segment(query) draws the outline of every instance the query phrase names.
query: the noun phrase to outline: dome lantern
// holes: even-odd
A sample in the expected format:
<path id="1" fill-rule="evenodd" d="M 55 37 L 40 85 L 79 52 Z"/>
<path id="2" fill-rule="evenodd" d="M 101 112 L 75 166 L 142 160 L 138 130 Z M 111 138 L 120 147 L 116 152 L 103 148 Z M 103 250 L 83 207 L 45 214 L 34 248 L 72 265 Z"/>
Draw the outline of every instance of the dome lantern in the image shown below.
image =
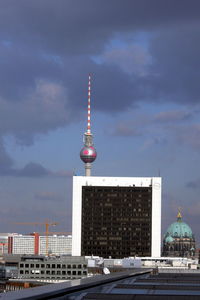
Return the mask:
<path id="1" fill-rule="evenodd" d="M 180 211 L 180 207 L 178 210 L 177 218 L 177 222 L 182 222 L 182 216 Z"/>

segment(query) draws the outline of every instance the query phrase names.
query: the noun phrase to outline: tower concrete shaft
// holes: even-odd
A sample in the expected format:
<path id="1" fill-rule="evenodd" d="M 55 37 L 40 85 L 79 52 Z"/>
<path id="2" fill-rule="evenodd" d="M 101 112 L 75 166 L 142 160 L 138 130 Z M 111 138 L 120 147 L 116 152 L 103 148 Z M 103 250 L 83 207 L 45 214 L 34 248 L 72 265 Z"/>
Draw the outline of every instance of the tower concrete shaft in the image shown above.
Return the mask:
<path id="1" fill-rule="evenodd" d="M 91 170 L 92 164 L 90 163 L 85 163 L 85 176 L 91 176 Z"/>

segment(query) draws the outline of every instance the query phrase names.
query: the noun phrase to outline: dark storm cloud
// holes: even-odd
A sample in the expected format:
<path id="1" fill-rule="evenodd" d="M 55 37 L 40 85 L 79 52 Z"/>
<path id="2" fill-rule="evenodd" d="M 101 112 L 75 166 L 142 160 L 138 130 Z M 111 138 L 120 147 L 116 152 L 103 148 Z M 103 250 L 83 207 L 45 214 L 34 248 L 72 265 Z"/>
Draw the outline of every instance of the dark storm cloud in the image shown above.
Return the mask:
<path id="1" fill-rule="evenodd" d="M 24 99 L 27 95 L 29 93 L 34 89 L 35 85 L 35 81 L 47 77 L 49 81 L 55 80 L 57 77 L 59 81 L 59 76 L 61 72 L 60 68 L 59 63 L 54 60 L 47 57 L 40 52 L 40 48 L 34 51 L 32 48 L 20 43 L 17 41 L 10 45 L 5 44 L 1 38 L 0 43 L 0 63 L 1 67 L 0 78 L 0 83 L 1 97 L 6 98 L 6 100 L 17 100 Z"/>
<path id="2" fill-rule="evenodd" d="M 53 129 L 63 126 L 76 119 L 85 106 L 87 94 L 87 76 L 89 71 L 93 74 L 92 89 L 92 96 L 95 100 L 93 104 L 96 110 L 111 112 L 117 112 L 138 104 L 140 100 L 151 101 L 169 101 L 189 103 L 199 103 L 199 87 L 198 83 L 199 73 L 200 27 L 198 22 L 200 5 L 198 1 L 123 1 L 99 1 L 95 0 L 75 1 L 52 0 L 34 1 L 19 0 L 17 4 L 9 0 L 1 1 L 0 20 L 0 104 L 1 134 L 14 134 L 20 143 L 30 144 L 33 140 L 35 133 L 45 133 Z M 118 53 L 115 60 L 108 55 L 106 60 L 98 64 L 92 60 L 91 56 L 103 54 L 110 41 L 117 36 L 127 41 L 134 40 L 136 34 L 144 31 L 152 34 L 146 55 L 151 58 L 151 63 L 145 61 L 141 62 L 141 66 L 137 63 L 131 69 L 123 57 L 124 53 Z M 137 72 L 130 74 L 130 70 L 134 70 L 137 66 Z M 130 51 L 134 51 L 135 47 L 130 46 Z M 146 71 L 145 63 L 149 64 Z"/>
<path id="3" fill-rule="evenodd" d="M 48 169 L 44 167 L 41 164 L 37 163 L 32 162 L 28 163 L 22 168 L 21 169 L 12 167 L 10 169 L 10 167 L 2 170 L 4 172 L 1 172 L 1 169 L 0 170 L 0 175 L 4 175 L 18 177 L 28 177 L 32 178 L 36 177 L 70 177 L 72 176 L 72 172 L 66 171 L 59 171 L 55 172 Z"/>
<path id="4" fill-rule="evenodd" d="M 150 90 L 152 89 L 152 96 L 154 95 L 155 99 L 164 99 L 169 102 L 174 102 L 192 104 L 199 103 L 200 88 L 198 79 L 200 75 L 200 62 L 199 58 L 200 44 L 200 27 L 198 22 L 190 22 L 192 23 L 179 24 L 175 24 L 173 28 L 163 30 L 152 42 L 150 51 L 154 61 L 151 69 L 152 75 L 148 79 L 146 83 Z"/>
<path id="5" fill-rule="evenodd" d="M 200 189 L 200 180 L 195 180 L 191 181 L 190 180 L 187 184 L 186 182 L 186 187 L 193 189 Z"/>
<path id="6" fill-rule="evenodd" d="M 69 0 L 59 0 L 55 2 L 54 0 L 45 0 L 41 1 L 37 0 L 32 1 L 20 0 L 17 4 L 13 5 L 13 1 L 6 0 L 1 2 L 0 23 L 1 33 L 5 40 L 12 40 L 15 36 L 19 40 L 35 46 L 39 43 L 42 48 L 50 49 L 57 53 L 93 53 L 102 49 L 105 42 L 109 38 L 116 32 L 125 32 L 135 30 L 148 30 L 158 26 L 165 26 L 175 22 L 185 21 L 198 19 L 199 15 L 199 1 L 194 0 L 189 2 L 181 0 L 173 1 L 156 0 L 148 1 L 144 0 L 136 1 L 128 0 L 121 2 L 121 0 L 100 1 L 96 0 L 75 1 Z"/>
<path id="7" fill-rule="evenodd" d="M 7 172 L 11 167 L 12 169 L 12 167 L 14 163 L 13 159 L 6 153 L 3 143 L 2 139 L 0 139 L 0 173 L 2 173 L 2 174 Z"/>
<path id="8" fill-rule="evenodd" d="M 6 151 L 2 141 L 2 139 L 0 139 L 0 176 L 24 177 L 34 178 L 41 177 L 70 177 L 72 176 L 72 172 L 68 171 L 52 171 L 42 166 L 41 164 L 33 162 L 27 163 L 24 167 L 20 168 L 16 168 L 14 164 L 14 161 L 9 155 Z"/>
<path id="9" fill-rule="evenodd" d="M 16 175 L 16 176 L 25 177 L 41 177 L 48 176 L 50 173 L 50 171 L 49 171 L 45 168 L 39 164 L 37 163 L 30 162 L 23 168 L 19 170 L 15 169 Z"/>
<path id="10" fill-rule="evenodd" d="M 51 176 L 56 177 L 66 177 L 71 176 L 66 172 L 54 172 L 47 169 L 40 164 L 39 163 L 29 162 L 31 163 L 27 163 L 23 168 L 16 168 L 12 165 L 4 163 L 4 166 L 0 166 L 0 176 L 6 176 L 21 177 L 25 177 L 34 178 Z M 7 154 L 4 155 L 9 159 L 9 158 Z"/>

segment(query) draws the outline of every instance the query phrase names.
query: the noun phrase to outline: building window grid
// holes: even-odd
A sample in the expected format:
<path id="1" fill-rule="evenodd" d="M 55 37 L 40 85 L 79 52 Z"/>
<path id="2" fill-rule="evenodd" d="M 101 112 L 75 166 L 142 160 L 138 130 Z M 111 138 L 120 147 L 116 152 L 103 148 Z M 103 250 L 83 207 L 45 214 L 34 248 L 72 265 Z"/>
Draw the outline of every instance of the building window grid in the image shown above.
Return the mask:
<path id="1" fill-rule="evenodd" d="M 86 275 L 87 273 L 86 269 L 88 265 L 84 264 L 76 264 L 74 263 L 68 264 L 60 262 L 61 263 L 33 263 L 35 264 L 31 263 L 25 262 L 27 263 L 20 263 L 20 267 L 19 272 L 20 276 L 25 277 L 32 278 L 44 278 L 41 275 L 45 275 L 51 276 L 48 278 L 55 279 L 60 279 L 60 275 L 65 276 L 61 279 L 71 278 L 71 275 L 80 277 L 80 275 Z M 36 270 L 40 271 L 38 272 L 40 273 L 35 273 Z M 55 269 L 51 267 L 55 265 Z M 42 266 L 45 269 L 41 270 Z M 44 277 L 45 278 L 47 279 L 47 276 Z M 72 277 L 75 278 L 77 277 Z"/>
<path id="2" fill-rule="evenodd" d="M 82 255 L 103 255 L 107 255 L 112 252 L 112 257 L 119 257 L 115 249 L 120 247 L 125 249 L 117 252 L 130 256 L 130 252 L 140 255 L 151 255 L 151 251 L 150 247 L 151 241 L 151 216 L 152 194 L 152 189 L 147 187 L 138 187 L 134 188 L 126 187 L 101 187 L 101 196 L 98 195 L 98 187 L 82 187 L 82 213 Z M 140 247 L 138 247 L 138 240 L 143 240 L 145 236 L 145 241 L 146 249 L 145 253 L 141 243 Z M 112 206 L 106 206 L 106 202 L 111 202 Z M 101 238 L 105 237 L 103 242 L 98 240 L 99 236 Z M 115 236 L 108 240 L 108 237 L 111 235 Z M 129 205 L 127 206 L 128 202 L 132 207 L 132 212 Z M 116 242 L 120 241 L 119 236 L 121 236 L 121 243 Z M 111 247 L 113 251 L 108 251 Z M 126 203 L 125 208 L 122 204 Z M 98 207 L 95 205 L 98 201 Z M 132 246 L 130 249 L 130 240 Z M 91 228 L 91 222 L 93 225 Z"/>

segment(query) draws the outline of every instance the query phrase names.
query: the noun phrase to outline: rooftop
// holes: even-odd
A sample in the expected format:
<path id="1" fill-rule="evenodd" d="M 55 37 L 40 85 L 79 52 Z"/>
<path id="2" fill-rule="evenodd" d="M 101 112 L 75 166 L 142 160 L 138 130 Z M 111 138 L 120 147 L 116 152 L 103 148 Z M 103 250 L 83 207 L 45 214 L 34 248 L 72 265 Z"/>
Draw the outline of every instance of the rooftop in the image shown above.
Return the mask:
<path id="1" fill-rule="evenodd" d="M 110 299 L 143 300 L 154 300 L 158 299 L 175 300 L 179 299 L 182 300 L 195 300 L 200 298 L 200 271 L 182 270 L 179 272 L 178 270 L 164 271 L 160 270 L 158 274 L 157 269 L 150 269 L 146 270 L 142 269 L 135 269 L 135 270 L 124 272 L 120 272 L 107 275 L 101 275 L 89 278 L 78 280 L 74 280 L 62 283 L 27 289 L 20 291 L 12 292 L 2 295 L 4 300 L 15 300 L 19 299 L 23 300 L 28 299 L 62 299 L 73 299 L 93 299 L 93 300 L 100 299 Z"/>

